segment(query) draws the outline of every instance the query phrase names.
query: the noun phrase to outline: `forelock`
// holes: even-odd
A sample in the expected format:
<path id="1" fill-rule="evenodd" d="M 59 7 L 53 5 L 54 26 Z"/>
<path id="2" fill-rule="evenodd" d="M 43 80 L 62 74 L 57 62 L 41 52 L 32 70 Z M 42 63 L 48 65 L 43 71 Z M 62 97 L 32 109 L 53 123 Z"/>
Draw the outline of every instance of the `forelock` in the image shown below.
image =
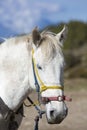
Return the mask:
<path id="1" fill-rule="evenodd" d="M 59 51 L 60 54 L 61 52 L 62 51 L 60 45 L 59 47 L 58 42 L 56 38 L 55 39 L 55 34 L 54 34 L 50 32 L 44 32 L 46 33 L 42 33 L 42 39 L 43 39 L 41 44 L 40 45 L 42 54 L 43 54 L 45 60 L 48 61 L 54 58 L 57 52 Z"/>

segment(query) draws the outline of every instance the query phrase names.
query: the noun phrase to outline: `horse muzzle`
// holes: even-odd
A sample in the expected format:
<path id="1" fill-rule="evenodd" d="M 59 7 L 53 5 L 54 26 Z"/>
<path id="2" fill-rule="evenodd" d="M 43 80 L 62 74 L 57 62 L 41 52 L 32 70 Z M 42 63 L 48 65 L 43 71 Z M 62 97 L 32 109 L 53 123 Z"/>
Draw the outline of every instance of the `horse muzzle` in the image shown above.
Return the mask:
<path id="1" fill-rule="evenodd" d="M 68 109 L 67 109 L 63 112 L 59 112 L 56 110 L 51 110 L 46 113 L 47 122 L 50 124 L 60 124 L 64 119 L 67 115 L 68 113 Z"/>
<path id="2" fill-rule="evenodd" d="M 68 113 L 68 109 L 62 98 L 60 99 L 62 100 L 56 101 L 51 101 L 53 100 L 47 102 L 49 103 L 46 103 L 46 114 L 47 120 L 49 124 L 60 124 L 64 119 L 67 115 Z"/>

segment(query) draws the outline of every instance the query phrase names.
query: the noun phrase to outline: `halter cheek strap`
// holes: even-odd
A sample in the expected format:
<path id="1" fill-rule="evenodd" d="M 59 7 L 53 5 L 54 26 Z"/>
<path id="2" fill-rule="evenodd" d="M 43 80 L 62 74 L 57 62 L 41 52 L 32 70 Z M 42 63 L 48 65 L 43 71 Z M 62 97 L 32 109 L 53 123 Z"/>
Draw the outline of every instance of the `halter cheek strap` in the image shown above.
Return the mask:
<path id="1" fill-rule="evenodd" d="M 63 90 L 63 87 L 59 86 L 46 86 L 41 79 L 39 75 L 38 71 L 35 60 L 33 54 L 34 56 L 34 50 L 32 48 L 32 59 L 33 71 L 35 80 L 35 84 L 37 88 L 37 90 L 41 93 L 44 91 L 48 89 L 59 89 Z"/>

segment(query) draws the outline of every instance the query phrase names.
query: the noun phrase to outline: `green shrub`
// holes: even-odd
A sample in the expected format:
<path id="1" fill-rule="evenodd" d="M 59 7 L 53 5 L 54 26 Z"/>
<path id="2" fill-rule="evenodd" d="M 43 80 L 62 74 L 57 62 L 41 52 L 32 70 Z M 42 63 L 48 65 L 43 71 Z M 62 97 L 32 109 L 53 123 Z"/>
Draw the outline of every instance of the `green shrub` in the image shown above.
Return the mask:
<path id="1" fill-rule="evenodd" d="M 78 65 L 78 67 L 71 69 L 68 73 L 68 78 L 78 78 L 76 77 L 83 78 L 87 78 L 87 68 L 83 66 L 84 67 L 80 66 L 80 68 Z"/>
<path id="2" fill-rule="evenodd" d="M 77 56 L 74 55 L 73 52 L 66 52 L 65 55 L 66 67 L 65 69 L 68 69 L 74 67 L 79 64 L 81 63 L 81 57 Z"/>

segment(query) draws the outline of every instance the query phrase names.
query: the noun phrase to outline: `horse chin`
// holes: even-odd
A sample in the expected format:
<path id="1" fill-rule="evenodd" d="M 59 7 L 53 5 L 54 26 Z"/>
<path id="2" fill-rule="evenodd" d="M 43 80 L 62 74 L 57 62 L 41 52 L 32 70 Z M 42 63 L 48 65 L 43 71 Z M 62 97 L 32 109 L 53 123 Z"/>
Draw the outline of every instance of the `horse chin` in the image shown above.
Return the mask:
<path id="1" fill-rule="evenodd" d="M 57 118 L 59 119 L 47 119 L 48 124 L 59 124 L 65 119 L 61 119 Z"/>

